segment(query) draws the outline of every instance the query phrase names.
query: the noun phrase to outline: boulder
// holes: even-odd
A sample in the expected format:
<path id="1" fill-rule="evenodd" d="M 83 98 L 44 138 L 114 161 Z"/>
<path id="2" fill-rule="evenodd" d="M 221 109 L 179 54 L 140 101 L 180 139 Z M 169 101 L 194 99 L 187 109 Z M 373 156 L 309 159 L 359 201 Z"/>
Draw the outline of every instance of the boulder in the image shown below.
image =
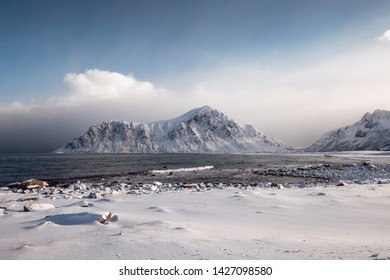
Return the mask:
<path id="1" fill-rule="evenodd" d="M 53 209 L 56 207 L 52 204 L 46 203 L 31 203 L 24 206 L 24 212 L 42 211 L 47 210 Z"/>
<path id="2" fill-rule="evenodd" d="M 47 182 L 35 179 L 31 179 L 20 183 L 11 184 L 14 189 L 15 187 L 18 188 L 25 190 L 33 189 L 38 188 L 44 188 L 49 186 L 49 184 Z"/>

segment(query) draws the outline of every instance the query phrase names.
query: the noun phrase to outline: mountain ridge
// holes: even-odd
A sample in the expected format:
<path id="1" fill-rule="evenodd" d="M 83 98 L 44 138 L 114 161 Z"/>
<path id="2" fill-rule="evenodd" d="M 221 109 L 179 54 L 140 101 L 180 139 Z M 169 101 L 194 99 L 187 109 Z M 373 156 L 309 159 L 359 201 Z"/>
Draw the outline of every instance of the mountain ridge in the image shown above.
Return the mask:
<path id="1" fill-rule="evenodd" d="M 87 131 L 54 152 L 60 153 L 83 152 L 96 153 L 245 153 L 268 152 L 281 152 L 291 149 L 281 141 L 266 135 L 250 125 L 242 126 L 219 111 L 207 106 L 193 109 L 182 115 L 172 119 L 147 123 L 140 123 L 112 120 L 91 126 Z"/>
<path id="2" fill-rule="evenodd" d="M 345 151 L 362 150 L 375 150 L 390 151 L 390 111 L 377 109 L 372 113 L 365 113 L 359 121 L 352 125 L 343 127 L 327 132 L 311 146 L 305 149 L 306 151 L 311 152 Z"/>

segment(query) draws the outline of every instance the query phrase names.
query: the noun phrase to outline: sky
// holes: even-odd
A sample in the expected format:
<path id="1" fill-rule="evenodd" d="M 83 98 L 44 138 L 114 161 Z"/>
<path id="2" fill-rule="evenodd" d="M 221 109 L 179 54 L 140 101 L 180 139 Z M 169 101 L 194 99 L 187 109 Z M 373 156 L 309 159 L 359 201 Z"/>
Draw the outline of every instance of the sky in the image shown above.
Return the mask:
<path id="1" fill-rule="evenodd" d="M 197 107 L 208 105 L 221 111 L 241 124 L 251 124 L 261 131 L 297 148 L 308 147 L 327 131 L 357 122 L 365 113 L 379 109 L 390 110 L 390 0 L 328 0 L 324 1 L 288 0 L 246 0 L 242 1 L 220 0 L 116 0 L 106 1 L 0 0 L 0 153 L 20 153 L 51 152 L 87 130 L 91 125 L 113 119 L 140 122 L 148 122 L 173 118 Z"/>

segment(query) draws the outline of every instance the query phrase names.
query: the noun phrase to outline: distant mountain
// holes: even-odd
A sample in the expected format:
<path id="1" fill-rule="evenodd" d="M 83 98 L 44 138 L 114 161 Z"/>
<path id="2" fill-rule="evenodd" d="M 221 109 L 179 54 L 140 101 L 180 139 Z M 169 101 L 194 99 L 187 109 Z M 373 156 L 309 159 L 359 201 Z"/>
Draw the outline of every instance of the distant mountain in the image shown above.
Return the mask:
<path id="1" fill-rule="evenodd" d="M 91 126 L 88 131 L 56 151 L 60 153 L 82 152 L 101 153 L 242 153 L 265 152 L 279 152 L 290 149 L 280 141 L 266 135 L 249 125 L 243 127 L 233 120 L 230 119 L 220 111 L 205 106 L 203 107 L 194 109 L 179 117 L 170 120 L 148 123 L 136 123 L 120 121 L 111 121 Z"/>
<path id="2" fill-rule="evenodd" d="M 352 125 L 337 129 L 326 133 L 322 137 L 306 150 L 312 152 L 337 151 L 368 150 L 383 150 L 390 151 L 390 111 L 380 110 L 376 110 L 373 114 L 366 113 L 360 121 Z"/>

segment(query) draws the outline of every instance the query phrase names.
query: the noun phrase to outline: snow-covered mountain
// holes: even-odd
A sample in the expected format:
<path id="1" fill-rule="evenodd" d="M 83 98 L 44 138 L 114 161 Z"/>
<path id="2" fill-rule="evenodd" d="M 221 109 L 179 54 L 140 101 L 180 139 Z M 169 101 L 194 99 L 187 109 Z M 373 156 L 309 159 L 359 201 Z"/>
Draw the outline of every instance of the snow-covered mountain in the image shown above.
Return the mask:
<path id="1" fill-rule="evenodd" d="M 136 123 L 120 121 L 111 121 L 91 126 L 88 131 L 56 151 L 60 153 L 79 152 L 108 153 L 226 153 L 278 152 L 284 151 L 289 148 L 280 141 L 271 137 L 267 136 L 250 125 L 242 127 L 235 121 L 230 119 L 220 111 L 219 111 L 206 106 L 194 109 L 179 117 L 170 120 L 148 123 Z"/>
<path id="2" fill-rule="evenodd" d="M 390 111 L 382 110 L 376 110 L 373 114 L 366 113 L 360 121 L 352 125 L 337 129 L 326 133 L 322 137 L 306 150 L 311 152 L 338 151 L 367 150 L 390 150 Z"/>

